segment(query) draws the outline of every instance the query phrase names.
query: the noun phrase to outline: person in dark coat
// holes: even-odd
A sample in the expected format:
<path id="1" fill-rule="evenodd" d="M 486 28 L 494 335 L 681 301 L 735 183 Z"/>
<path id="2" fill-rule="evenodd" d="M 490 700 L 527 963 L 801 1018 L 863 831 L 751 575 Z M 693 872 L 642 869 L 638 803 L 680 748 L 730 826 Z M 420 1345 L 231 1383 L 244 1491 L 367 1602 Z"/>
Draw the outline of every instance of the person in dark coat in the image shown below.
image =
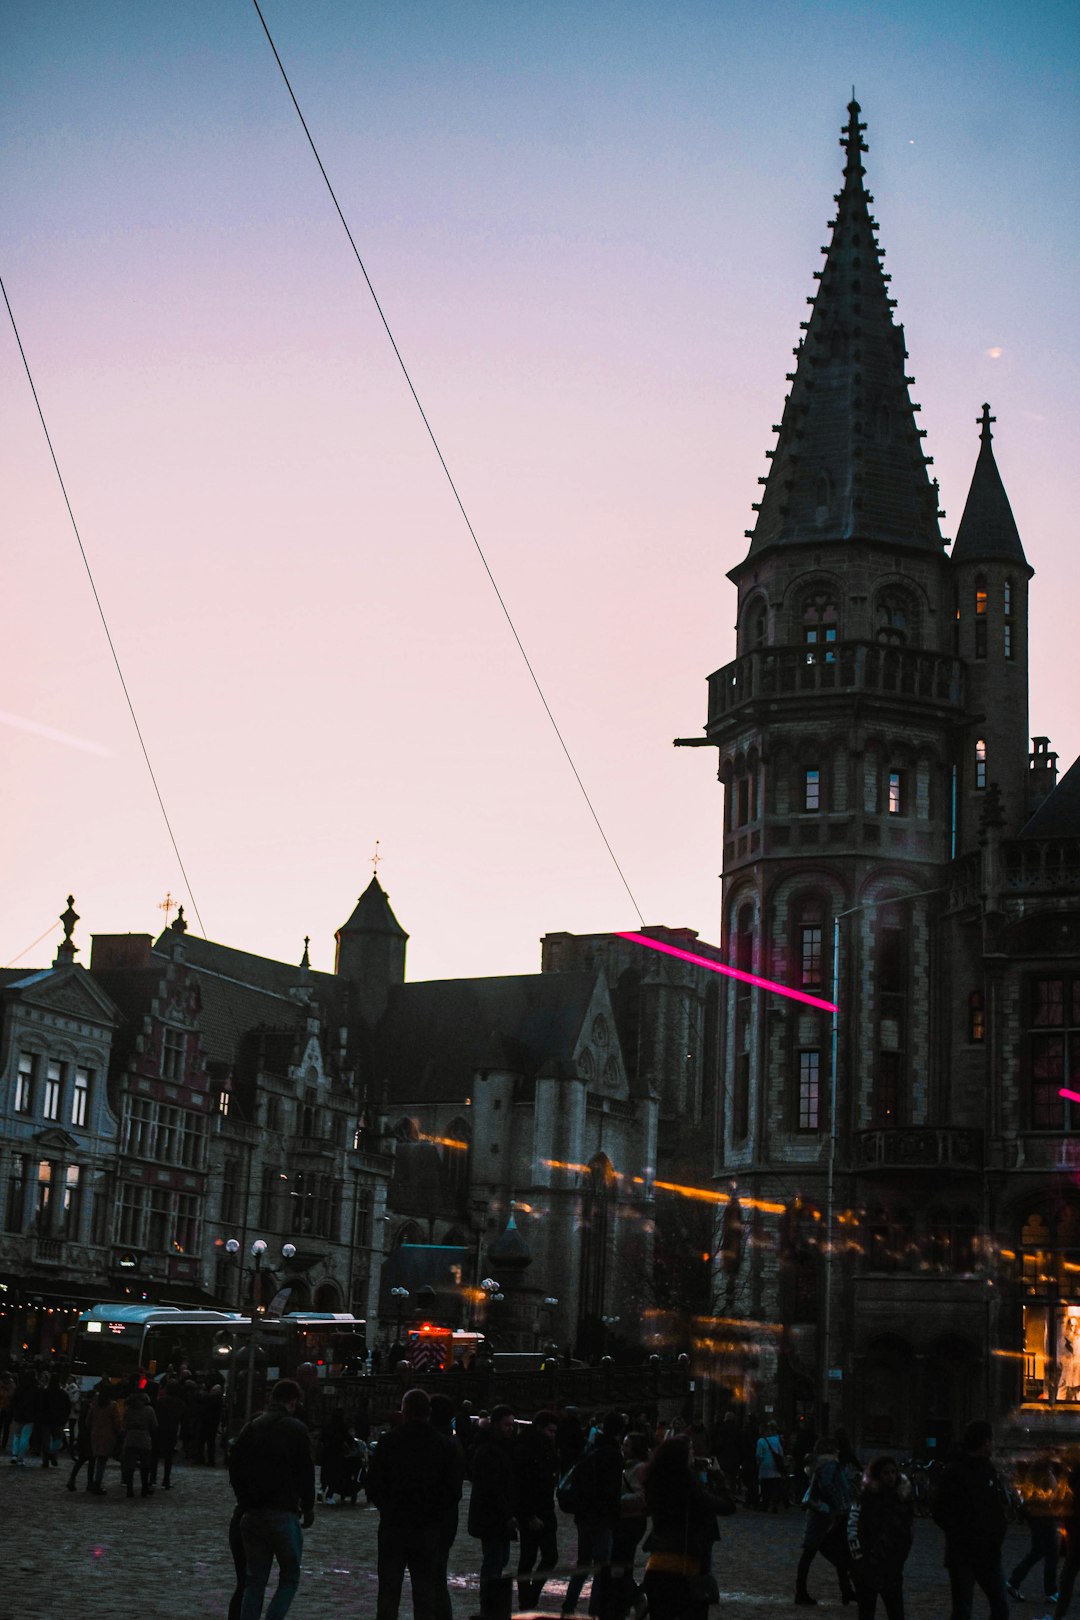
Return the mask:
<path id="1" fill-rule="evenodd" d="M 186 1409 L 179 1382 L 170 1378 L 159 1392 L 155 1409 L 158 1422 L 151 1462 L 151 1484 L 156 1485 L 160 1467 L 162 1489 L 171 1490 L 171 1475 L 174 1457 Z"/>
<path id="2" fill-rule="evenodd" d="M 195 1461 L 212 1466 L 216 1465 L 217 1436 L 221 1426 L 224 1400 L 224 1391 L 220 1384 L 215 1383 L 208 1389 L 197 1394 L 195 1412 L 196 1424 Z"/>
<path id="3" fill-rule="evenodd" d="M 692 1471 L 693 1456 L 688 1435 L 681 1435 L 663 1441 L 656 1450 L 644 1476 L 644 1497 L 652 1525 L 645 1542 L 648 1560 L 643 1581 L 651 1620 L 707 1620 L 709 1603 L 716 1600 L 716 1585 L 711 1573 L 712 1548 L 719 1535 L 717 1517 L 735 1513 L 735 1499 L 727 1488 L 710 1493 Z"/>
<path id="4" fill-rule="evenodd" d="M 460 1500 L 463 1479 L 460 1456 L 452 1440 L 431 1426 L 431 1400 L 423 1389 L 409 1389 L 401 1401 L 402 1422 L 380 1439 L 368 1469 L 365 1488 L 369 1499 L 379 1511 L 378 1552 L 378 1590 L 376 1620 L 396 1620 L 400 1606 L 402 1583 L 407 1568 L 411 1581 L 414 1620 L 438 1620 L 450 1604 L 446 1588 L 444 1551 L 446 1518 Z"/>
<path id="5" fill-rule="evenodd" d="M 488 1425 L 477 1441 L 472 1460 L 472 1489 L 468 1519 L 468 1532 L 481 1542 L 480 1611 L 485 1620 L 509 1620 L 512 1603 L 512 1580 L 503 1576 L 510 1559 L 511 1542 L 518 1534 L 517 1501 L 517 1480 L 513 1460 L 516 1426 L 512 1408 L 501 1404 L 493 1407 Z"/>
<path id="6" fill-rule="evenodd" d="M 459 1501 L 455 1500 L 452 1506 L 446 1508 L 440 1519 L 440 1558 L 437 1579 L 437 1595 L 440 1620 L 453 1620 L 448 1584 L 448 1568 L 449 1556 L 457 1534 L 459 1518 Z M 455 1418 L 453 1402 L 449 1396 L 439 1393 L 431 1396 L 431 1421 L 433 1430 L 447 1438 L 453 1445 L 458 1464 L 459 1478 L 463 1481 L 466 1476 L 464 1448 L 455 1433 Z"/>
<path id="7" fill-rule="evenodd" d="M 33 1372 L 26 1368 L 20 1374 L 10 1400 L 11 1430 L 11 1466 L 24 1467 L 35 1425 L 39 1416 L 41 1392 Z"/>
<path id="8" fill-rule="evenodd" d="M 851 1579 L 851 1564 L 846 1532 L 847 1520 L 852 1498 L 848 1478 L 838 1459 L 836 1443 L 823 1438 L 811 1463 L 809 1485 L 804 1498 L 806 1517 L 801 1553 L 796 1575 L 795 1604 L 802 1606 L 814 1606 L 817 1600 L 809 1594 L 807 1583 L 810 1566 L 818 1552 L 835 1566 L 838 1577 L 842 1602 L 849 1603 L 854 1595 Z"/>
<path id="9" fill-rule="evenodd" d="M 304 1530 L 314 1522 L 315 1474 L 308 1431 L 296 1414 L 303 1395 L 296 1381 L 283 1378 L 274 1387 L 269 1408 L 243 1427 L 229 1458 L 229 1477 L 236 1497 L 245 1570 L 243 1597 L 239 1610 L 240 1620 L 258 1620 L 275 1556 L 279 1567 L 279 1581 L 266 1619 L 280 1620 L 286 1613 L 299 1586 Z"/>
<path id="10" fill-rule="evenodd" d="M 1057 1566 L 1058 1562 L 1058 1480 L 1051 1457 L 1045 1452 L 1033 1458 L 1017 1483 L 1030 1533 L 1030 1549 L 1013 1569 L 1006 1582 L 1006 1589 L 1010 1596 L 1019 1601 L 1023 1600 L 1022 1583 L 1027 1574 L 1040 1562 L 1043 1566 L 1043 1595 L 1048 1604 L 1052 1604 L 1058 1592 Z"/>
<path id="11" fill-rule="evenodd" d="M 134 1497 L 134 1473 L 138 1469 L 141 1485 L 141 1495 L 145 1497 L 152 1493 L 155 1487 L 149 1482 L 153 1448 L 153 1438 L 157 1428 L 156 1415 L 146 1394 L 140 1390 L 135 1390 L 126 1398 L 122 1428 L 121 1471 L 128 1498 Z"/>
<path id="12" fill-rule="evenodd" d="M 554 1411 L 540 1410 L 522 1431 L 514 1455 L 517 1484 L 517 1514 L 520 1526 L 520 1546 L 518 1566 L 519 1605 L 526 1610 L 538 1608 L 547 1573 L 554 1569 L 558 1561 L 557 1520 L 554 1494 L 559 1475 L 555 1441 L 558 1421 Z"/>
<path id="13" fill-rule="evenodd" d="M 893 1458 L 883 1455 L 869 1463 L 863 1478 L 861 1494 L 851 1507 L 848 1518 L 847 1535 L 858 1605 L 858 1620 L 873 1620 L 879 1593 L 882 1599 L 887 1620 L 904 1620 L 903 1571 L 912 1543 L 913 1499 L 910 1485 Z"/>
<path id="14" fill-rule="evenodd" d="M 1002 1548 L 1007 1526 L 1007 1500 L 1002 1481 L 991 1460 L 993 1447 L 992 1426 L 984 1420 L 976 1420 L 965 1429 L 959 1457 L 945 1470 L 933 1507 L 933 1518 L 945 1534 L 945 1563 L 949 1573 L 952 1595 L 952 1620 L 970 1620 L 976 1584 L 988 1597 L 990 1620 L 1007 1620 L 1009 1611 L 1002 1565 Z"/>
<path id="15" fill-rule="evenodd" d="M 84 1394 L 80 1397 L 72 1451 L 73 1465 L 65 1488 L 74 1492 L 77 1488 L 77 1476 L 85 1465 L 87 1472 L 87 1489 L 92 1481 L 92 1454 L 89 1421 L 92 1398 L 91 1394 Z"/>
<path id="16" fill-rule="evenodd" d="M 62 1385 L 58 1373 L 54 1372 L 49 1375 L 47 1385 L 39 1393 L 38 1425 L 42 1467 L 59 1467 L 57 1453 L 62 1445 L 64 1432 L 71 1410 L 71 1400 Z"/>
<path id="17" fill-rule="evenodd" d="M 611 1412 L 605 1416 L 592 1444 L 579 1461 L 577 1468 L 587 1469 L 588 1505 L 574 1515 L 577 1537 L 575 1568 L 562 1604 L 562 1613 L 567 1616 L 574 1612 L 585 1582 L 591 1572 L 593 1579 L 592 1612 L 601 1613 L 600 1604 L 608 1606 L 614 1532 L 620 1516 L 623 1467 L 621 1444 L 626 1423 L 621 1412 Z"/>

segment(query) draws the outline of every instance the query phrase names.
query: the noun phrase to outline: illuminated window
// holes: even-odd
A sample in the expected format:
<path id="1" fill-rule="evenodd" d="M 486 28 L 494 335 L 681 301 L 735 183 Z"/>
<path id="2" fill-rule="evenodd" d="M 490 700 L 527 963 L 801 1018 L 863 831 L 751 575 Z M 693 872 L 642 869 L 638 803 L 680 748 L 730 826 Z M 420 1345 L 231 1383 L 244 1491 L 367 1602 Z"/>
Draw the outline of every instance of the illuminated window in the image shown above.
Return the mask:
<path id="1" fill-rule="evenodd" d="M 89 1097 L 92 1075 L 91 1069 L 80 1066 L 75 1069 L 71 1111 L 71 1124 L 77 1127 L 83 1127 L 87 1124 Z"/>
<path id="2" fill-rule="evenodd" d="M 975 990 L 970 994 L 968 1003 L 969 1015 L 968 1040 L 973 1043 L 982 1043 L 985 1039 L 985 1015 L 984 996 L 982 990 Z"/>
<path id="3" fill-rule="evenodd" d="M 799 927 L 800 983 L 802 987 L 808 989 L 820 989 L 822 981 L 822 928 L 820 924 L 812 924 Z"/>
<path id="4" fill-rule="evenodd" d="M 802 1131 L 817 1131 L 820 1127 L 820 1049 L 802 1050 L 798 1053 L 799 1075 L 798 1127 Z"/>
<path id="5" fill-rule="evenodd" d="M 28 1114 L 32 1112 L 34 1084 L 37 1066 L 37 1055 L 24 1053 L 20 1055 L 16 1083 L 14 1108 L 17 1113 Z"/>
<path id="6" fill-rule="evenodd" d="M 43 1097 L 43 1117 L 50 1121 L 58 1121 L 60 1117 L 61 1094 L 63 1079 L 63 1067 L 59 1062 L 50 1061 L 47 1065 Z"/>
<path id="7" fill-rule="evenodd" d="M 985 790 L 987 783 L 987 747 L 984 739 L 978 739 L 975 746 L 975 784 L 976 790 Z"/>
<path id="8" fill-rule="evenodd" d="M 803 640 L 806 651 L 806 663 L 826 662 L 831 664 L 835 659 L 835 646 L 838 636 L 838 613 L 831 592 L 823 589 L 810 596 L 805 602 L 802 617 Z"/>
<path id="9" fill-rule="evenodd" d="M 896 816 L 906 814 L 905 774 L 898 770 L 889 771 L 888 780 L 888 814 Z"/>
<path id="10" fill-rule="evenodd" d="M 61 1233 L 64 1237 L 74 1238 L 78 1236 L 80 1216 L 80 1167 L 76 1165 L 68 1165 L 65 1170 L 62 1184 Z"/>
<path id="11" fill-rule="evenodd" d="M 226 1117 L 229 1115 L 231 1099 L 230 1094 L 227 1089 L 221 1089 L 218 1095 L 218 1111 L 221 1116 Z"/>
<path id="12" fill-rule="evenodd" d="M 53 1164 L 49 1161 L 43 1160 L 38 1163 L 35 1196 L 35 1206 L 34 1213 L 38 1234 L 48 1232 L 50 1206 L 52 1197 L 53 1177 Z"/>
<path id="13" fill-rule="evenodd" d="M 805 769 L 804 778 L 804 784 L 803 807 L 806 812 L 818 812 L 821 806 L 821 774 L 818 768 Z"/>
<path id="14" fill-rule="evenodd" d="M 988 597 L 985 579 L 976 580 L 975 597 L 975 658 L 984 659 L 987 655 L 987 637 Z"/>

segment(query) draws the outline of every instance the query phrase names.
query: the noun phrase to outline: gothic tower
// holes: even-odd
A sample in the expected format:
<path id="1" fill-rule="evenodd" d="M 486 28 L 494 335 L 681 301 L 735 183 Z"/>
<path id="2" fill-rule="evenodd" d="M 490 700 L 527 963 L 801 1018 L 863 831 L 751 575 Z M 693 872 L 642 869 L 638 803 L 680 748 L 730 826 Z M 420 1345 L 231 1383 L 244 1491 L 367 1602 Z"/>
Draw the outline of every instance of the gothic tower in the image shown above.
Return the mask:
<path id="1" fill-rule="evenodd" d="M 976 844 L 987 783 L 999 782 L 1012 829 L 1025 819 L 1027 564 L 990 449 L 988 412 L 984 412 L 983 445 L 955 555 L 947 556 L 905 350 L 864 181 L 865 127 L 853 100 L 845 130 L 843 182 L 790 383 L 746 555 L 728 574 L 738 590 L 736 658 L 710 677 L 705 736 L 685 741 L 716 747 L 723 794 L 723 940 L 729 963 L 838 1006 L 838 1013 L 725 980 L 723 1091 L 718 1124 L 719 1174 L 733 1196 L 720 1245 L 724 1312 L 785 1325 L 782 1341 L 765 1334 L 755 1353 L 757 1394 L 791 1419 L 800 1409 L 834 1421 L 852 1406 L 851 1320 L 878 1308 L 848 1261 L 854 1245 L 885 1259 L 930 1240 L 925 1211 L 944 1187 L 945 1220 L 969 1221 L 978 1165 L 964 1161 L 972 1136 L 952 1094 L 936 952 L 950 862 Z"/>

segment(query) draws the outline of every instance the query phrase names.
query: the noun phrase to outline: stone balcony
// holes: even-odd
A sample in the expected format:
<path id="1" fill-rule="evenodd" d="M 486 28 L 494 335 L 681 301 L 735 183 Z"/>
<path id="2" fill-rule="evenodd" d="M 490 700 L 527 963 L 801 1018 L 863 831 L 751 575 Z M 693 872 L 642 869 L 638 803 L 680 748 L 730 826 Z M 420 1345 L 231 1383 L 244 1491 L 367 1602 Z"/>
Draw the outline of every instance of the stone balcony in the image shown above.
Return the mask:
<path id="1" fill-rule="evenodd" d="M 983 1132 L 973 1129 L 927 1126 L 864 1130 L 853 1134 L 853 1168 L 858 1169 L 940 1169 L 978 1171 L 983 1167 Z"/>
<path id="2" fill-rule="evenodd" d="M 709 676 L 708 726 L 709 730 L 734 711 L 756 700 L 768 700 L 789 695 L 846 694 L 893 695 L 906 705 L 913 702 L 941 710 L 959 711 L 965 702 L 962 660 L 941 653 L 861 641 L 846 641 L 827 649 L 808 649 L 801 645 L 759 649 L 733 661 Z"/>

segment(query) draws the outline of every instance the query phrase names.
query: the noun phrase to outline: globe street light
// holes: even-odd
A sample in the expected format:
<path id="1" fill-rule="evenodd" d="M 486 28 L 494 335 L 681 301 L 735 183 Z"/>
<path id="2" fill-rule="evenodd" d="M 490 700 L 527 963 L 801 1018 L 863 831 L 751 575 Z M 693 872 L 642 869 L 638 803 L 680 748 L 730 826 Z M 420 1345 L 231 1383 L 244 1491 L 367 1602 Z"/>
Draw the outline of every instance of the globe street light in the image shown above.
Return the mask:
<path id="1" fill-rule="evenodd" d="M 250 1253 L 253 1262 L 251 1299 L 251 1324 L 249 1334 L 245 1399 L 245 1423 L 250 1419 L 253 1401 L 254 1369 L 256 1349 L 256 1324 L 260 1313 L 266 1314 L 261 1297 L 261 1276 L 264 1257 L 268 1249 L 268 1241 L 257 1237 L 251 1244 Z M 283 1261 L 290 1262 L 295 1258 L 297 1251 L 296 1246 L 290 1242 L 285 1242 L 280 1251 Z M 235 1258 L 241 1253 L 241 1243 L 232 1237 L 225 1244 L 225 1250 L 230 1257 Z"/>
<path id="2" fill-rule="evenodd" d="M 397 1319 L 396 1338 L 399 1344 L 401 1340 L 402 1318 L 405 1303 L 410 1297 L 409 1290 L 401 1285 L 390 1288 L 390 1297 L 396 1301 L 397 1313 Z"/>

